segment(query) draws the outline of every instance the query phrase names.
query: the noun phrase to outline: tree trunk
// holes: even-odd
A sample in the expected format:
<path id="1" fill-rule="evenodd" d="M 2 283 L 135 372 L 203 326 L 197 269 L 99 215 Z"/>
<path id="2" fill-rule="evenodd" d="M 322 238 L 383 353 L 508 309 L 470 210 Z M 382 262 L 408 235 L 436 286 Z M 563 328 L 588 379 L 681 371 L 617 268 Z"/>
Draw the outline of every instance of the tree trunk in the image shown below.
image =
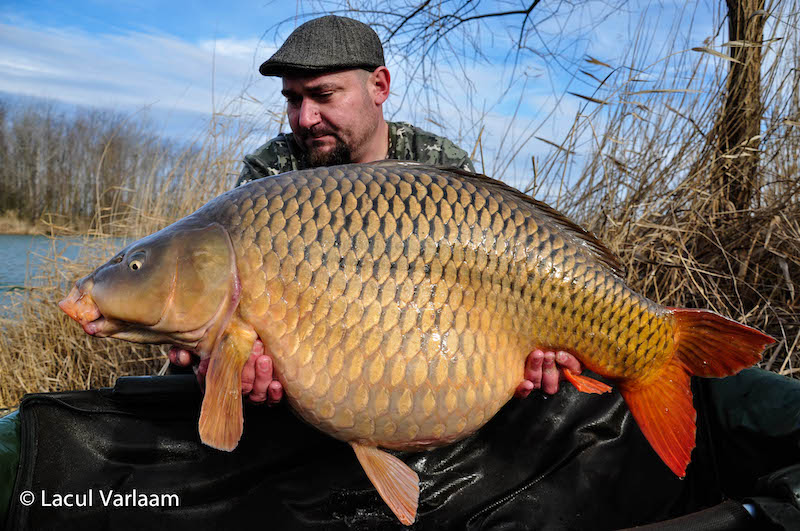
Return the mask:
<path id="1" fill-rule="evenodd" d="M 730 62 L 725 105 L 716 127 L 716 140 L 717 156 L 711 172 L 714 187 L 721 189 L 723 198 L 735 209 L 741 211 L 750 208 L 758 183 L 757 174 L 759 161 L 760 125 L 763 109 L 761 98 L 761 75 L 762 53 L 760 45 L 762 41 L 765 19 L 764 0 L 726 0 L 728 8 L 729 40 L 746 44 L 742 46 L 732 46 L 730 55 L 738 62 Z"/>

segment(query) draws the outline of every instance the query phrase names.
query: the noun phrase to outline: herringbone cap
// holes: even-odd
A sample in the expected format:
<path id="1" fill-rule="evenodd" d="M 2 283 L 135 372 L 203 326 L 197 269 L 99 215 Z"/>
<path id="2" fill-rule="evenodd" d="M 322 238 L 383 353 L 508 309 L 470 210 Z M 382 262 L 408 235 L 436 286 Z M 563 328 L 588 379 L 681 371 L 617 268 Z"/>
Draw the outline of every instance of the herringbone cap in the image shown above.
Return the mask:
<path id="1" fill-rule="evenodd" d="M 363 68 L 371 71 L 380 66 L 385 65 L 383 50 L 379 37 L 373 29 L 367 25 L 351 18 L 330 15 L 307 21 L 292 32 L 278 51 L 260 66 L 259 71 L 263 76 L 282 76 L 288 73 L 320 73 L 355 68 Z"/>

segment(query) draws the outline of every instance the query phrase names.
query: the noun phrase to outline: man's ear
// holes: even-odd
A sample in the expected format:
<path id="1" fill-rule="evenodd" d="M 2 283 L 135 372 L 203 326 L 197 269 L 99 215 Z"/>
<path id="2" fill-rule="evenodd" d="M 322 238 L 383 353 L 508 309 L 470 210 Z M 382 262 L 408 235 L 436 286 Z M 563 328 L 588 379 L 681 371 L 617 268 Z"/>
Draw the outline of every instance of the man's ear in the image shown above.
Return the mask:
<path id="1" fill-rule="evenodd" d="M 368 80 L 368 87 L 373 100 L 376 105 L 380 105 L 388 98 L 390 91 L 390 87 L 391 77 L 388 69 L 384 66 L 380 66 L 371 73 Z"/>

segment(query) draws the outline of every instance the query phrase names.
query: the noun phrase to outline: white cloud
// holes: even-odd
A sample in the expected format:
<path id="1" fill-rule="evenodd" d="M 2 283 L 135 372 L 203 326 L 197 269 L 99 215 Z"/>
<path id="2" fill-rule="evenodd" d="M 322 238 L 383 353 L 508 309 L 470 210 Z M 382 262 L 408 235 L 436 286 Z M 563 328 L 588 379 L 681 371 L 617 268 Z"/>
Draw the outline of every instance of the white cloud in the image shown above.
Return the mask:
<path id="1" fill-rule="evenodd" d="M 112 107 L 138 108 L 149 106 L 169 111 L 209 115 L 212 109 L 212 94 L 218 105 L 240 94 L 256 80 L 269 82 L 255 72 L 255 57 L 271 53 L 255 39 L 240 40 L 228 38 L 191 43 L 169 35 L 134 32 L 118 34 L 90 34 L 74 29 L 41 28 L 34 26 L 0 24 L 0 91 L 50 99 L 73 104 Z M 257 114 L 260 107 L 253 103 L 252 113 Z"/>
<path id="2" fill-rule="evenodd" d="M 206 51 L 215 53 L 219 56 L 230 58 L 244 62 L 253 62 L 253 57 L 267 57 L 276 50 L 273 49 L 265 49 L 262 41 L 255 38 L 242 39 L 230 38 L 221 38 L 214 40 L 205 40 L 200 42 L 199 46 Z"/>

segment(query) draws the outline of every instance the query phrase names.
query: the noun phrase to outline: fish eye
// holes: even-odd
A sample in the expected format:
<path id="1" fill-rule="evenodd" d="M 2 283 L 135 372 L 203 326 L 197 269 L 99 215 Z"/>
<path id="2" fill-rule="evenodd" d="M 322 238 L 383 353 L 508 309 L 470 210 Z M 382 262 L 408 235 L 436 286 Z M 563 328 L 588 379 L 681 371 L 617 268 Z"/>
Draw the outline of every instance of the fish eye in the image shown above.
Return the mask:
<path id="1" fill-rule="evenodd" d="M 145 252 L 139 251 L 133 254 L 130 258 L 128 265 L 129 269 L 133 271 L 137 271 L 142 268 L 145 262 Z"/>

